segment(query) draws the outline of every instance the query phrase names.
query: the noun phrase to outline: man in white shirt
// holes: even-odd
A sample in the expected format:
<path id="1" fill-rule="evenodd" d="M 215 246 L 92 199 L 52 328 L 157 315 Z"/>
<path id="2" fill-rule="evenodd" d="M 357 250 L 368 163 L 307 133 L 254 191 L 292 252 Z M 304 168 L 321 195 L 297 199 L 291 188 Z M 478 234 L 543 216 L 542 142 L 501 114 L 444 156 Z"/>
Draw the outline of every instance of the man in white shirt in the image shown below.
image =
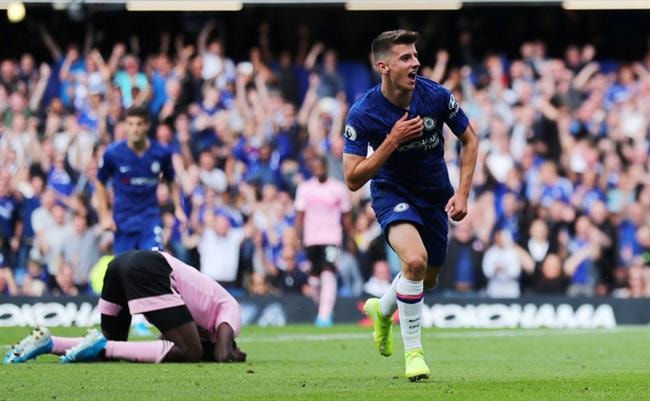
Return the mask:
<path id="1" fill-rule="evenodd" d="M 232 228 L 230 224 L 228 217 L 222 214 L 211 211 L 206 211 L 204 218 L 204 227 L 199 234 L 195 234 L 190 240 L 197 247 L 200 257 L 200 266 L 203 273 L 226 286 L 235 284 L 237 278 L 241 243 L 246 238 L 245 227 Z"/>
<path id="2" fill-rule="evenodd" d="M 500 230 L 495 233 L 494 244 L 487 251 L 484 256 L 483 263 L 483 271 L 488 281 L 487 288 L 487 295 L 492 298 L 516 298 L 520 296 L 519 277 L 523 269 L 530 272 L 534 269 L 534 262 L 530 256 L 513 242 L 510 232 L 506 230 Z"/>

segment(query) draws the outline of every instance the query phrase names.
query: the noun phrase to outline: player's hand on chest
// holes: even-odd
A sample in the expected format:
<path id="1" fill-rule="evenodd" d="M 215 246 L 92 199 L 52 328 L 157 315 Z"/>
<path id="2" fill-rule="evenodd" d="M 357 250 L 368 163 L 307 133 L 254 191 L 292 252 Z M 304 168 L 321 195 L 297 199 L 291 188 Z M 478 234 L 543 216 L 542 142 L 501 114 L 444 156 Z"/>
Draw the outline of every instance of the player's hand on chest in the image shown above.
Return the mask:
<path id="1" fill-rule="evenodd" d="M 407 142 L 422 136 L 423 132 L 423 119 L 418 115 L 409 118 L 409 113 L 405 112 L 393 125 L 388 135 L 395 139 L 399 144 Z"/>
<path id="2" fill-rule="evenodd" d="M 397 151 L 400 153 L 411 151 L 429 151 L 436 147 L 440 142 L 437 126 L 437 119 L 429 115 L 416 114 L 408 116 L 405 112 L 391 127 L 390 121 L 386 121 L 384 129 L 388 133 L 382 140 L 389 136 L 393 135 L 397 138 L 399 146 Z"/>

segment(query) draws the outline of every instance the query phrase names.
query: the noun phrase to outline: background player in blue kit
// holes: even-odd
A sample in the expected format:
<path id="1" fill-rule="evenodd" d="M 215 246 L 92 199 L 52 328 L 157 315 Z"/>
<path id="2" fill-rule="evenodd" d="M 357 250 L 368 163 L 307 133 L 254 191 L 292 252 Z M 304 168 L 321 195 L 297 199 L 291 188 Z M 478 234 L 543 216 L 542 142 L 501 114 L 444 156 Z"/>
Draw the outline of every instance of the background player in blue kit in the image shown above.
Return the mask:
<path id="1" fill-rule="evenodd" d="M 412 381 L 428 378 L 430 371 L 424 360 L 421 342 L 421 319 L 423 288 L 434 288 L 447 251 L 448 217 L 458 222 L 466 216 L 469 192 L 476 163 L 478 141 L 468 119 L 451 93 L 441 85 L 416 74 L 420 65 L 415 45 L 419 35 L 413 31 L 397 30 L 382 33 L 372 41 L 372 53 L 376 67 L 381 75 L 381 83 L 364 94 L 350 109 L 345 130 L 345 152 L 343 157 L 345 180 L 350 190 L 358 190 L 371 178 L 372 205 L 389 243 L 401 259 L 402 272 L 396 276 L 390 288 L 381 299 L 370 298 L 363 307 L 374 322 L 375 343 L 381 355 L 392 355 L 392 316 L 397 308 L 399 312 L 401 333 L 404 341 L 406 365 L 405 374 Z M 460 181 L 456 194 L 450 183 L 444 157 L 443 124 L 447 124 L 462 143 L 460 162 Z M 368 144 L 375 151 L 367 158 Z"/>
<path id="2" fill-rule="evenodd" d="M 99 215 L 104 229 L 115 231 L 114 252 L 118 254 L 131 249 L 162 249 L 162 226 L 161 215 L 156 196 L 156 190 L 161 178 L 169 182 L 175 209 L 175 214 L 182 226 L 186 223 L 186 217 L 180 202 L 180 191 L 174 180 L 174 171 L 172 165 L 172 156 L 170 152 L 155 142 L 151 142 L 147 136 L 150 125 L 149 114 L 145 107 L 133 106 L 126 111 L 127 140 L 115 142 L 106 149 L 98 173 L 97 194 Z M 113 217 L 109 214 L 108 199 L 106 187 L 108 181 L 112 181 L 114 196 Z"/>

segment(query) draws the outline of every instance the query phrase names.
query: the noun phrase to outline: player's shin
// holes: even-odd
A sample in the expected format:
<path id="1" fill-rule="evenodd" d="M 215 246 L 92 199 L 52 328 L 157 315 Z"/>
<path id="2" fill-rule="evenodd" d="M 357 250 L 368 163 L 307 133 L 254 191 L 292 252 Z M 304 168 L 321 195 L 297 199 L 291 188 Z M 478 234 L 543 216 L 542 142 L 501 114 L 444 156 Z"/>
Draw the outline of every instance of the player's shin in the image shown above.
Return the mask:
<path id="1" fill-rule="evenodd" d="M 157 340 L 155 341 L 140 341 L 136 342 L 114 341 L 108 341 L 106 345 L 105 356 L 108 359 L 147 363 L 158 363 L 162 362 L 166 355 L 174 346 L 173 342 L 165 340 Z"/>
<path id="2" fill-rule="evenodd" d="M 336 301 L 337 281 L 335 273 L 326 270 L 321 273 L 321 286 L 318 319 L 324 322 L 331 322 L 333 309 Z"/>
<path id="3" fill-rule="evenodd" d="M 321 282 L 320 277 L 312 276 L 311 275 L 308 279 L 308 283 L 310 287 L 311 291 L 310 290 L 312 298 L 315 303 L 319 303 L 320 299 L 321 286 Z"/>
<path id="4" fill-rule="evenodd" d="M 413 281 L 401 276 L 396 286 L 396 296 L 399 313 L 400 323 L 400 327 L 406 352 L 422 348 L 421 341 L 421 319 L 423 300 L 423 281 Z"/>
<path id="5" fill-rule="evenodd" d="M 74 347 L 81 343 L 83 341 L 83 337 L 79 337 L 71 338 L 64 337 L 52 336 L 52 348 L 50 353 L 57 355 L 64 355 L 67 349 Z"/>

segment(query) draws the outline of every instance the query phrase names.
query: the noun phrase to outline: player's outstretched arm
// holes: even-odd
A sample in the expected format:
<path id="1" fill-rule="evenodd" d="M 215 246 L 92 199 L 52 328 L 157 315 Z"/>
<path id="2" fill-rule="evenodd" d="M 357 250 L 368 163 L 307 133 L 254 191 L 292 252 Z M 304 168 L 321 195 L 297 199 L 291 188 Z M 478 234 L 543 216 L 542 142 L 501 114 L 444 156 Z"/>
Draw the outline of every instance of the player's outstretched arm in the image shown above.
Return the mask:
<path id="1" fill-rule="evenodd" d="M 355 191 L 359 189 L 376 174 L 393 152 L 403 143 L 409 141 L 422 135 L 423 125 L 423 120 L 419 115 L 409 120 L 407 111 L 394 125 L 389 134 L 386 138 L 370 157 L 366 157 L 347 153 L 343 154 L 343 159 L 344 175 L 346 184 L 350 190 Z"/>
<path id="2" fill-rule="evenodd" d="M 188 219 L 182 206 L 181 199 L 181 191 L 179 183 L 172 181 L 170 183 L 172 195 L 172 199 L 174 206 L 174 214 L 180 225 L 179 229 L 182 233 L 187 229 L 188 225 Z"/>
<path id="3" fill-rule="evenodd" d="M 468 199 L 471 188 L 472 180 L 476 165 L 478 150 L 478 139 L 472 127 L 468 126 L 467 130 L 458 137 L 462 143 L 461 157 L 460 178 L 458 189 L 455 194 L 451 197 L 446 206 L 445 210 L 453 221 L 460 221 L 468 214 Z"/>

